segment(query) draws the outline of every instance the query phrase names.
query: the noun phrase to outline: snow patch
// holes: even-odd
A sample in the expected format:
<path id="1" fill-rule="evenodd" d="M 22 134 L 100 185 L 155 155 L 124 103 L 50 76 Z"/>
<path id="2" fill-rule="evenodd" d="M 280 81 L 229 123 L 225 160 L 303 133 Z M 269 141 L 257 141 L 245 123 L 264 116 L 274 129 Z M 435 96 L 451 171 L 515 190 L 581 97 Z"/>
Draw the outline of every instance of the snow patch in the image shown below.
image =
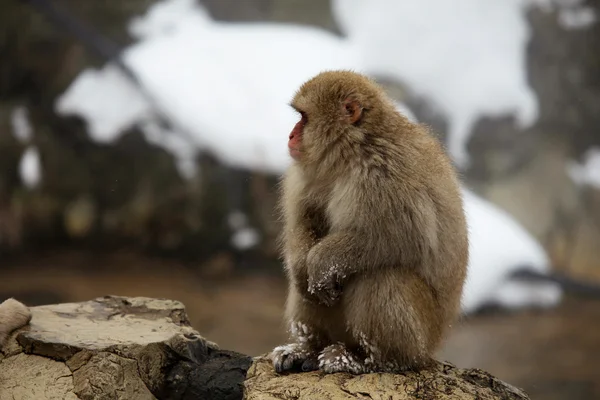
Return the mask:
<path id="1" fill-rule="evenodd" d="M 19 167 L 19 173 L 22 181 L 28 188 L 32 189 L 38 186 L 41 180 L 41 165 L 39 152 L 35 146 L 29 146 L 23 154 L 20 160 Z"/>
<path id="2" fill-rule="evenodd" d="M 544 249 L 516 220 L 505 211 L 463 187 L 463 195 L 468 226 L 469 227 L 470 255 L 469 268 L 462 301 L 462 309 L 465 314 L 475 311 L 484 304 L 493 303 L 512 308 L 533 306 L 540 307 L 548 307 L 556 304 L 561 298 L 562 290 L 554 283 L 543 284 L 530 282 L 520 282 L 508 279 L 509 275 L 518 269 L 525 268 L 546 274 L 550 271 L 550 262 Z"/>
<path id="3" fill-rule="evenodd" d="M 582 163 L 572 162 L 567 165 L 567 172 L 568 174 L 574 182 L 580 185 L 588 185 L 600 189 L 600 147 L 594 147 L 587 150 Z"/>
<path id="4" fill-rule="evenodd" d="M 260 236 L 256 230 L 251 228 L 242 228 L 234 233 L 231 240 L 233 246 L 239 250 L 246 250 L 255 246 L 260 242 Z"/>
<path id="5" fill-rule="evenodd" d="M 563 28 L 568 30 L 583 29 L 587 28 L 594 24 L 597 20 L 597 15 L 595 9 L 589 6 L 585 5 L 585 0 L 529 0 L 533 6 L 535 6 L 546 12 L 556 12 L 559 25 Z"/>
<path id="6" fill-rule="evenodd" d="M 525 14 L 529 2 L 525 0 L 484 1 L 478 0 L 332 0 L 332 7 L 335 19 L 350 41 L 356 46 L 369 73 L 394 78 L 406 84 L 417 94 L 427 99 L 449 119 L 448 148 L 458 166 L 467 167 L 470 160 L 466 147 L 475 123 L 482 117 L 515 116 L 518 127 L 525 128 L 534 123 L 538 116 L 538 101 L 528 82 L 526 72 L 526 46 L 531 35 Z"/>
<path id="7" fill-rule="evenodd" d="M 24 144 L 28 143 L 31 140 L 33 131 L 29 120 L 28 113 L 28 108 L 21 106 L 14 108 L 11 114 L 11 126 L 14 137 L 20 142 Z"/>
<path id="8" fill-rule="evenodd" d="M 584 29 L 589 27 L 594 24 L 597 20 L 597 15 L 595 11 L 592 7 L 587 6 L 585 7 L 580 7 L 572 9 L 565 9 L 560 11 L 558 17 L 558 21 L 561 26 L 566 29 Z"/>
<path id="9" fill-rule="evenodd" d="M 534 306 L 538 308 L 549 308 L 559 303 L 562 297 L 562 290 L 557 284 L 548 282 L 543 282 L 534 283 L 518 281 L 506 281 L 496 290 L 493 296 L 496 303 L 508 309 L 519 309 L 525 306 Z"/>
<path id="10" fill-rule="evenodd" d="M 229 214 L 228 221 L 229 226 L 234 232 L 231 239 L 231 242 L 234 247 L 240 250 L 246 250 L 255 246 L 260 242 L 260 235 L 255 229 L 249 226 L 247 216 L 242 212 L 237 210 Z"/>
<path id="11" fill-rule="evenodd" d="M 68 88 L 58 99 L 56 105 L 56 111 L 61 114 L 68 115 L 81 115 L 87 122 L 88 130 L 93 140 L 104 143 L 113 141 L 124 131 L 133 127 L 138 122 L 150 117 L 151 113 L 151 107 L 132 82 L 115 65 L 108 65 L 101 70 L 87 69 L 80 73 Z"/>

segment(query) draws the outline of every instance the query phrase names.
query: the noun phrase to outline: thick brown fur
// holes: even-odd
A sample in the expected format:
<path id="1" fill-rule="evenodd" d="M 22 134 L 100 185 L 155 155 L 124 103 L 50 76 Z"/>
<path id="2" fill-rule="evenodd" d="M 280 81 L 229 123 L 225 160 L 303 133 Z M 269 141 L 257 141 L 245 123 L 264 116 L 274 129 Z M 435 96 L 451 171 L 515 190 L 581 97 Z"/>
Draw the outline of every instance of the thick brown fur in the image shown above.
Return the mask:
<path id="1" fill-rule="evenodd" d="M 0 352 L 3 348 L 7 339 L 12 332 L 28 324 L 31 319 L 31 313 L 28 307 L 15 299 L 9 298 L 0 304 Z"/>
<path id="2" fill-rule="evenodd" d="M 347 71 L 322 72 L 301 86 L 291 104 L 303 117 L 301 136 L 294 161 L 282 180 L 281 209 L 284 225 L 281 239 L 289 289 L 285 315 L 290 325 L 294 343 L 276 348 L 271 354 L 276 370 L 283 371 L 298 368 L 309 370 L 319 368 L 326 372 L 346 371 L 356 373 L 413 369 L 427 365 L 449 327 L 457 318 L 468 259 L 467 229 L 457 174 L 441 145 L 424 126 L 412 123 L 397 111 L 382 89 L 366 76 Z"/>

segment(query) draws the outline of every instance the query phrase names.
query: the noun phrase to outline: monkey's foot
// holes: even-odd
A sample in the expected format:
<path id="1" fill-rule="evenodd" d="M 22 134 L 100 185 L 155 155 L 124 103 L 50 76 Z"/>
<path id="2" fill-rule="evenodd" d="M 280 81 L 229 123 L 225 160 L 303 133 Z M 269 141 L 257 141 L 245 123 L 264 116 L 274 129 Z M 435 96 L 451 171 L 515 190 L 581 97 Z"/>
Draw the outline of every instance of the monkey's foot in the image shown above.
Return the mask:
<path id="1" fill-rule="evenodd" d="M 291 370 L 300 370 L 306 372 L 318 369 L 317 353 L 304 343 L 293 343 L 285 345 L 279 346 L 272 351 L 270 356 L 276 372 L 279 373 Z"/>
<path id="2" fill-rule="evenodd" d="M 327 347 L 318 355 L 319 369 L 326 373 L 347 372 L 354 374 L 359 374 L 368 372 L 363 360 L 351 352 L 342 344 L 335 344 Z"/>

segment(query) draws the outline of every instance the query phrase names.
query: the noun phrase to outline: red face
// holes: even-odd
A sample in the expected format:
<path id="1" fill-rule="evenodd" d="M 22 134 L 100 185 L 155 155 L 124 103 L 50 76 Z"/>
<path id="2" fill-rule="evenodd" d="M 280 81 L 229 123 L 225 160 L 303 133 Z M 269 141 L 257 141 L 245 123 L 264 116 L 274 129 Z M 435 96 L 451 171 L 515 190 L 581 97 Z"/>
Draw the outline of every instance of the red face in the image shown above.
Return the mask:
<path id="1" fill-rule="evenodd" d="M 289 136 L 288 147 L 290 155 L 294 160 L 299 160 L 302 154 L 302 142 L 303 130 L 307 120 L 305 113 L 301 112 L 301 119 L 294 127 L 292 131 Z"/>

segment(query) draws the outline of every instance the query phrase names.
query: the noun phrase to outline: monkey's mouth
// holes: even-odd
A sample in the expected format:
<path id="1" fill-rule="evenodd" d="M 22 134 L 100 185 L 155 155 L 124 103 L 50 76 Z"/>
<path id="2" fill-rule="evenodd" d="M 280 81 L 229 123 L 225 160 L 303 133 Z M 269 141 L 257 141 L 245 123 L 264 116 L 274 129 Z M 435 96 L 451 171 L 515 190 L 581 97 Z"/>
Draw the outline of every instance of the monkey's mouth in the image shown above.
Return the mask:
<path id="1" fill-rule="evenodd" d="M 290 147 L 289 149 L 289 153 L 292 158 L 296 160 L 299 159 L 302 153 L 302 151 L 297 148 Z"/>

